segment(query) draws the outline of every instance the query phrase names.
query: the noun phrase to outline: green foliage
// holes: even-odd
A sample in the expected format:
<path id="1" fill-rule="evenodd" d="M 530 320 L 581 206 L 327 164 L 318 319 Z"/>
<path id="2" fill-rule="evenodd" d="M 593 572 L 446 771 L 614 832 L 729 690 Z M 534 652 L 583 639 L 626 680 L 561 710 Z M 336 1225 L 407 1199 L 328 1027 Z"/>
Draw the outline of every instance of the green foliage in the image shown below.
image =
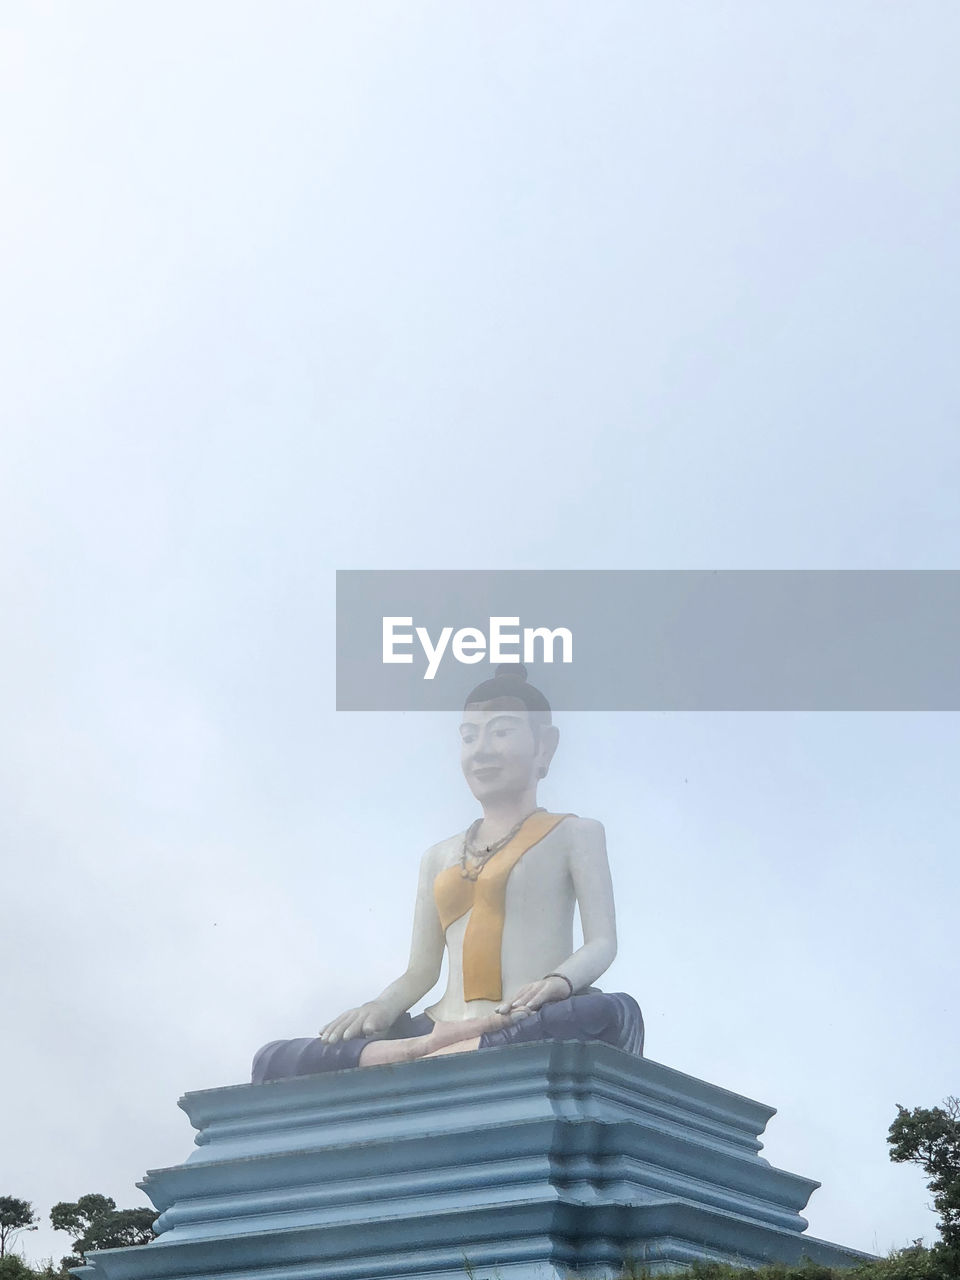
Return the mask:
<path id="1" fill-rule="evenodd" d="M 50 1216 L 54 1229 L 64 1231 L 76 1238 L 82 1235 L 91 1224 L 116 1209 L 116 1203 L 112 1198 L 92 1193 L 83 1196 L 76 1202 L 60 1202 L 51 1209 Z"/>
<path id="2" fill-rule="evenodd" d="M 8 1255 L 0 1261 L 0 1280 L 72 1280 L 63 1269 L 55 1268 L 52 1259 L 37 1266 L 31 1266 L 18 1256 Z"/>
<path id="3" fill-rule="evenodd" d="M 73 1238 L 74 1254 L 64 1258 L 61 1265 L 65 1268 L 81 1265 L 83 1257 L 87 1252 L 147 1244 L 153 1237 L 152 1224 L 156 1215 L 154 1210 L 144 1207 L 118 1210 L 112 1197 L 91 1193 L 79 1198 L 78 1202 L 60 1202 L 51 1209 L 50 1218 L 54 1228 L 68 1233 Z"/>
<path id="4" fill-rule="evenodd" d="M 7 1255 L 7 1246 L 18 1232 L 26 1230 L 36 1230 L 37 1217 L 29 1201 L 10 1196 L 0 1196 L 0 1260 L 5 1260 Z"/>
<path id="5" fill-rule="evenodd" d="M 5 1255 L 0 1260 L 0 1280 L 35 1280 L 36 1274 L 22 1259 L 15 1255 Z"/>
<path id="6" fill-rule="evenodd" d="M 898 1115 L 891 1125 L 888 1138 L 891 1148 L 891 1161 L 916 1163 L 929 1177 L 928 1188 L 934 1195 L 933 1205 L 939 1216 L 939 1228 L 944 1244 L 960 1252 L 960 1098 L 949 1097 L 942 1107 L 906 1109 L 898 1104 Z"/>
<path id="7" fill-rule="evenodd" d="M 888 1257 L 865 1261 L 851 1268 L 833 1268 L 807 1261 L 793 1266 L 778 1264 L 747 1271 L 730 1266 L 720 1267 L 713 1264 L 696 1264 L 687 1275 L 693 1280 L 731 1280 L 735 1276 L 742 1280 L 807 1280 L 955 1280 L 959 1274 L 946 1252 L 938 1248 L 930 1249 L 917 1245 L 891 1253 Z"/>
<path id="8" fill-rule="evenodd" d="M 806 1261 L 797 1265 L 776 1264 L 757 1268 L 743 1268 L 731 1264 L 695 1263 L 688 1269 L 672 1273 L 683 1280 L 960 1280 L 960 1254 L 942 1245 L 929 1249 L 917 1245 L 894 1252 L 889 1257 L 866 1261 L 852 1268 L 832 1268 Z M 617 1280 L 653 1280 L 649 1268 L 634 1264 L 621 1273 Z M 661 1272 L 655 1280 L 664 1280 Z"/>
<path id="9" fill-rule="evenodd" d="M 14 1255 L 8 1255 L 0 1260 L 0 1280 L 64 1280 L 65 1275 L 62 1271 L 55 1269 L 51 1260 L 36 1267 L 32 1267 L 21 1258 Z"/>

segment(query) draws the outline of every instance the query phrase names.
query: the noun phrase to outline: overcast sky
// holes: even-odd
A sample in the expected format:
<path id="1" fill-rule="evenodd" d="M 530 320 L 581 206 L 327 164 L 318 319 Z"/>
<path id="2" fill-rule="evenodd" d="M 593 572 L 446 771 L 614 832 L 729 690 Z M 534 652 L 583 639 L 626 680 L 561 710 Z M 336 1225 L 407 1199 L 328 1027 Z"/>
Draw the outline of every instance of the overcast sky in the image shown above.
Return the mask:
<path id="1" fill-rule="evenodd" d="M 418 858 L 425 846 L 466 826 L 477 813 L 458 769 L 456 717 L 334 712 L 333 579 L 336 568 L 957 568 L 960 539 L 958 60 L 960 12 L 953 0 L 736 0 L 574 3 L 7 3 L 0 4 L 2 473 L 0 477 L 2 973 L 0 1193 L 29 1197 L 40 1211 L 93 1190 L 134 1205 L 144 1170 L 184 1160 L 193 1137 L 176 1101 L 181 1092 L 242 1081 L 261 1042 L 306 1033 L 394 978 L 404 965 Z M 960 1089 L 957 948 L 960 727 L 956 715 L 576 715 L 567 715 L 543 802 L 605 821 L 618 898 L 622 951 L 603 985 L 634 992 L 646 1013 L 651 1058 L 779 1107 L 764 1152 L 774 1164 L 823 1181 L 809 1208 L 812 1234 L 873 1251 L 936 1235 L 921 1174 L 888 1162 L 885 1135 L 897 1103 L 931 1105 Z M 69 1240 L 46 1230 L 23 1239 L 30 1258 L 66 1253 Z"/>

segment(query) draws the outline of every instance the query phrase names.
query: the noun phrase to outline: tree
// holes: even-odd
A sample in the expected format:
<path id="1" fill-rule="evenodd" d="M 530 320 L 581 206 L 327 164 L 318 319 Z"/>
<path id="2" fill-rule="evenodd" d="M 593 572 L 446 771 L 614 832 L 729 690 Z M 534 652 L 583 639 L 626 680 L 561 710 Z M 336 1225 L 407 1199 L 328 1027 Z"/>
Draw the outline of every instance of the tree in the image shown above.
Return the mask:
<path id="1" fill-rule="evenodd" d="M 0 1259 L 6 1258 L 6 1246 L 16 1233 L 26 1230 L 36 1230 L 37 1217 L 30 1202 L 10 1196 L 0 1196 Z"/>
<path id="2" fill-rule="evenodd" d="M 60 1202 L 53 1207 L 49 1215 L 54 1229 L 66 1231 L 73 1238 L 74 1254 L 63 1259 L 64 1268 L 81 1265 L 84 1254 L 91 1251 L 142 1245 L 153 1239 L 152 1223 L 157 1213 L 148 1207 L 117 1209 L 115 1201 L 110 1197 L 90 1192 L 75 1202 Z"/>
<path id="3" fill-rule="evenodd" d="M 0 1280 L 36 1280 L 36 1272 L 16 1254 L 8 1254 L 0 1259 Z"/>
<path id="4" fill-rule="evenodd" d="M 946 1246 L 960 1250 L 960 1098 L 948 1096 L 942 1107 L 906 1109 L 898 1104 L 898 1115 L 891 1125 L 888 1138 L 891 1148 L 891 1161 L 908 1162 L 919 1165 L 929 1177 L 928 1188 L 934 1195 L 933 1206 L 939 1216 L 939 1231 Z"/>
<path id="5" fill-rule="evenodd" d="M 54 1267 L 52 1259 L 32 1267 L 15 1254 L 9 1254 L 4 1258 L 0 1260 L 0 1280 L 70 1280 L 63 1270 Z"/>

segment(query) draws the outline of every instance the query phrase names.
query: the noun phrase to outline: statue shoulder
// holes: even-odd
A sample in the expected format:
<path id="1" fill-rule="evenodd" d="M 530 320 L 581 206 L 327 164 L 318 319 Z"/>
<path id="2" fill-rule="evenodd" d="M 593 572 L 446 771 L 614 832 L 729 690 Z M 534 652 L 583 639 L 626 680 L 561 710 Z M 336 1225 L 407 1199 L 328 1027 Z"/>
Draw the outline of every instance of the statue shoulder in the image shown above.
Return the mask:
<path id="1" fill-rule="evenodd" d="M 603 840 L 605 833 L 603 823 L 599 820 L 570 813 L 565 819 L 562 825 L 573 836 L 589 840 Z"/>
<path id="2" fill-rule="evenodd" d="M 462 849 L 464 833 L 460 832 L 437 842 L 429 847 L 422 855 L 420 864 L 423 874 L 435 875 L 447 867 L 451 866 L 459 860 Z"/>
<path id="3" fill-rule="evenodd" d="M 604 853 L 606 847 L 604 825 L 598 820 L 571 814 L 561 824 L 559 830 L 564 833 L 571 853 L 582 852 L 586 854 Z"/>

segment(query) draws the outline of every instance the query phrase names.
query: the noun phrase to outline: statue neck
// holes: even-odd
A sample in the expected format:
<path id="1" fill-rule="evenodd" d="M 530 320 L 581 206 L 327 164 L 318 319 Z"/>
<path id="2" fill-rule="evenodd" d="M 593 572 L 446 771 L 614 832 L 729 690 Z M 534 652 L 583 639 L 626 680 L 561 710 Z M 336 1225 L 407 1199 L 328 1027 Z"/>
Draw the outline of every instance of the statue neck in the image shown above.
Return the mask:
<path id="1" fill-rule="evenodd" d="M 477 836 L 482 840 L 496 840 L 509 831 L 537 808 L 536 786 L 532 786 L 522 793 L 488 798 L 482 802 L 483 819 Z"/>

